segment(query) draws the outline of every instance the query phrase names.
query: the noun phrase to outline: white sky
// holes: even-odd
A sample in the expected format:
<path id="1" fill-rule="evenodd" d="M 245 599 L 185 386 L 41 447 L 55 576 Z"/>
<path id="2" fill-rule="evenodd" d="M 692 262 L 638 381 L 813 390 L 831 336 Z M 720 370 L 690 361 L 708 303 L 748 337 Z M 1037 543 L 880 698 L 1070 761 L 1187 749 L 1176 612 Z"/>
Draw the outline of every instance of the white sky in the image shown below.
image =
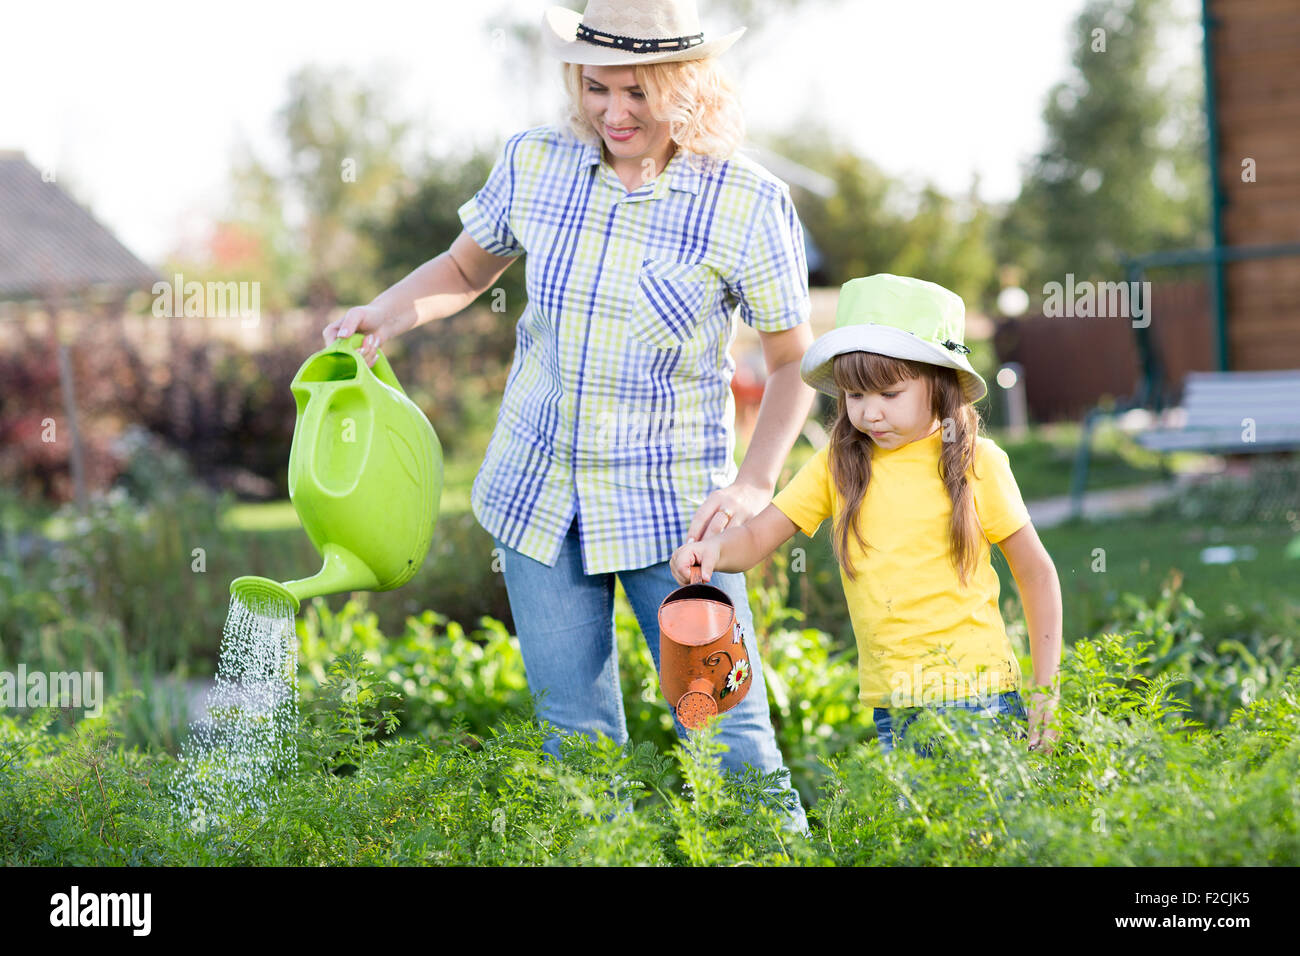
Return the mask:
<path id="1" fill-rule="evenodd" d="M 393 78 L 393 116 L 422 123 L 422 148 L 442 154 L 475 143 L 496 150 L 510 132 L 551 120 L 559 88 L 523 89 L 491 36 L 502 10 L 538 25 L 548 2 L 501 0 L 498 6 L 445 0 L 314 0 L 225 0 L 221 2 L 8 2 L 0 16 L 0 149 L 20 149 L 39 167 L 52 166 L 61 185 L 82 201 L 136 254 L 155 264 L 184 238 L 200 236 L 224 207 L 228 172 L 237 142 L 248 141 L 265 161 L 280 160 L 272 115 L 282 104 L 288 74 L 309 63 Z M 800 116 L 820 115 L 862 154 L 915 185 L 928 178 L 950 194 L 964 192 L 978 171 L 983 199 L 1010 199 L 1017 191 L 1021 164 L 1042 146 L 1041 114 L 1046 93 L 1070 68 L 1069 31 L 1083 0 L 841 0 L 742 38 L 727 56 L 739 78 L 752 130 L 797 128 Z M 1194 19 L 1169 54 L 1183 63 L 1200 63 L 1195 0 L 1176 0 L 1176 6 Z M 739 24 L 710 20 L 708 0 L 699 0 L 705 31 L 723 33 Z"/>

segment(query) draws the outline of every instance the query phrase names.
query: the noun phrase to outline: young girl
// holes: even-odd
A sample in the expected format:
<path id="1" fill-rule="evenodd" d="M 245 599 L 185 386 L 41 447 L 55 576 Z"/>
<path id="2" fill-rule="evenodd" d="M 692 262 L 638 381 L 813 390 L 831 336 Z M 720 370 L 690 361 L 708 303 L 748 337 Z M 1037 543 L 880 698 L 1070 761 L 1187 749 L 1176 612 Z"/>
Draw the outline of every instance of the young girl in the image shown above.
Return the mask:
<path id="1" fill-rule="evenodd" d="M 684 584 L 697 563 L 706 582 L 714 571 L 744 571 L 766 558 L 800 529 L 810 537 L 827 517 L 833 519 L 832 538 L 859 651 L 860 701 L 872 708 L 882 747 L 889 749 L 919 707 L 962 708 L 992 718 L 1029 721 L 1029 747 L 1049 749 L 1056 735 L 1049 725 L 1058 696 L 1062 617 L 1058 576 L 1028 517 L 1005 452 L 979 433 L 974 403 L 986 394 L 986 385 L 970 365 L 964 344 L 964 305 L 959 296 L 935 284 L 908 277 L 877 275 L 850 281 L 840 290 L 835 329 L 817 340 L 802 359 L 801 376 L 811 386 L 838 398 L 838 412 L 828 445 L 814 455 L 766 509 L 743 524 L 697 542 L 691 537 L 670 559 L 675 579 Z M 1034 675 L 1028 716 L 1020 696 L 1021 672 L 998 609 L 999 581 L 990 559 L 990 542 L 1001 547 L 1019 587 L 1028 628 Z M 901 727 L 894 728 L 890 709 L 908 709 Z"/>

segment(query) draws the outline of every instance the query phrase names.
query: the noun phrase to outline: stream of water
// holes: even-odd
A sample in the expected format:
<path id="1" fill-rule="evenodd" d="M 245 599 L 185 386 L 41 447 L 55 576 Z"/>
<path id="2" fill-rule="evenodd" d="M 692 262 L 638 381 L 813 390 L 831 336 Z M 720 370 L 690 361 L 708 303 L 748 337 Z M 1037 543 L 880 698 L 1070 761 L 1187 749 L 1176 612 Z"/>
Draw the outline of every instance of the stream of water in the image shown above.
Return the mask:
<path id="1" fill-rule="evenodd" d="M 207 719 L 191 725 L 190 737 L 181 748 L 181 766 L 173 792 L 175 811 L 195 830 L 202 831 L 246 810 L 265 810 L 275 798 L 279 777 L 295 768 L 298 709 L 297 679 L 297 641 L 293 610 L 285 600 L 261 599 L 251 606 L 233 595 L 223 633 L 216 681 L 207 698 Z"/>

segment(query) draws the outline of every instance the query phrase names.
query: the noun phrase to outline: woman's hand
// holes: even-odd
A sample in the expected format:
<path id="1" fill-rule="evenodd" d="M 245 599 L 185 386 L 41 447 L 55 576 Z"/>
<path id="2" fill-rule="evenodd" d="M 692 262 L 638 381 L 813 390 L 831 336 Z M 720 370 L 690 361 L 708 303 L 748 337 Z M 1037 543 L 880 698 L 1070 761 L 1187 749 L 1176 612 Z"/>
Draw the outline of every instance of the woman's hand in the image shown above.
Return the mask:
<path id="1" fill-rule="evenodd" d="M 360 351 L 368 366 L 372 366 L 377 359 L 378 349 L 386 342 L 409 329 L 411 323 L 386 316 L 372 305 L 351 308 L 340 318 L 329 324 L 322 333 L 327 346 L 339 338 L 346 338 L 358 332 L 367 333 L 362 343 Z"/>
<path id="2" fill-rule="evenodd" d="M 695 513 L 688 530 L 687 542 L 699 541 L 721 533 L 729 527 L 740 525 L 765 508 L 772 498 L 772 489 L 761 487 L 738 481 L 727 487 L 713 491 Z"/>
<path id="3" fill-rule="evenodd" d="M 696 565 L 700 565 L 702 581 L 708 582 L 720 556 L 719 538 L 715 537 L 703 542 L 689 541 L 674 552 L 670 560 L 670 569 L 679 584 L 684 585 L 690 583 L 691 568 Z"/>
<path id="4" fill-rule="evenodd" d="M 1051 752 L 1055 742 L 1059 737 L 1059 730 L 1053 726 L 1056 707 L 1059 702 L 1059 693 L 1052 693 L 1043 689 L 1030 690 L 1029 710 L 1029 735 L 1028 746 L 1030 750 L 1037 750 L 1046 754 Z"/>

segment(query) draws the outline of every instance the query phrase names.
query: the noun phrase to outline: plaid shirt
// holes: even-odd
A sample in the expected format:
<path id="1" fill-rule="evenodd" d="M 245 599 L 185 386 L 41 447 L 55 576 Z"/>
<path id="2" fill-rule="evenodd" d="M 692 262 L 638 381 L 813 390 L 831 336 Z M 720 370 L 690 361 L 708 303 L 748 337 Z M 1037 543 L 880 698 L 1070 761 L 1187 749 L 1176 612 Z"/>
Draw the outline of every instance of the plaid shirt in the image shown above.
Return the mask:
<path id="1" fill-rule="evenodd" d="M 586 574 L 640 568 L 664 561 L 684 542 L 692 514 L 710 493 L 735 481 L 734 404 L 729 385 L 736 365 L 727 352 L 735 333 L 734 312 L 762 333 L 786 330 L 808 319 L 810 310 L 802 229 L 785 184 L 743 156 L 710 164 L 679 149 L 659 176 L 629 193 L 599 150 L 556 127 L 538 127 L 511 136 L 482 189 L 458 210 L 466 232 L 487 252 L 504 257 L 526 253 L 527 303 L 517 325 L 515 354 L 492 439 L 472 490 L 472 509 L 483 527 L 511 548 L 552 567 L 576 514 Z"/>

